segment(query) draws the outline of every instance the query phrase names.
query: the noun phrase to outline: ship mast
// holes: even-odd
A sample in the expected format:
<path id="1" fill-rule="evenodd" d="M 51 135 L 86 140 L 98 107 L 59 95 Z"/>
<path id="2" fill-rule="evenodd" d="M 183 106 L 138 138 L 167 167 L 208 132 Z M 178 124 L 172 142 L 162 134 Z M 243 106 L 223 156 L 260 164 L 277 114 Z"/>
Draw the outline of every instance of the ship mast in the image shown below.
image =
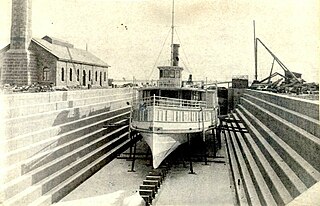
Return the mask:
<path id="1" fill-rule="evenodd" d="M 174 33 L 174 0 L 173 0 L 172 5 L 172 23 L 171 28 L 172 32 L 171 37 L 171 66 L 173 66 L 173 55 L 174 57 L 173 52 L 174 54 L 173 49 Z"/>

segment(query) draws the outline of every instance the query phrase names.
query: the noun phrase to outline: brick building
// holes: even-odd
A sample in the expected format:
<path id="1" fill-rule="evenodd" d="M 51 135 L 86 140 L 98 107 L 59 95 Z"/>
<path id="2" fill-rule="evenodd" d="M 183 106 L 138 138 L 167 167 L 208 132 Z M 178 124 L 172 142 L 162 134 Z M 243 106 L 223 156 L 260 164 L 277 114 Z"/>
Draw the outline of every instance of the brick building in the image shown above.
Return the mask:
<path id="1" fill-rule="evenodd" d="M 0 79 L 2 84 L 29 85 L 38 82 L 51 83 L 57 86 L 66 86 L 70 87 L 79 86 L 108 87 L 108 69 L 109 65 L 98 58 L 86 50 L 76 48 L 71 44 L 65 41 L 52 37 L 46 36 L 41 39 L 36 38 L 32 38 L 31 22 L 32 0 L 12 0 L 12 16 L 10 44 L 0 51 Z"/>

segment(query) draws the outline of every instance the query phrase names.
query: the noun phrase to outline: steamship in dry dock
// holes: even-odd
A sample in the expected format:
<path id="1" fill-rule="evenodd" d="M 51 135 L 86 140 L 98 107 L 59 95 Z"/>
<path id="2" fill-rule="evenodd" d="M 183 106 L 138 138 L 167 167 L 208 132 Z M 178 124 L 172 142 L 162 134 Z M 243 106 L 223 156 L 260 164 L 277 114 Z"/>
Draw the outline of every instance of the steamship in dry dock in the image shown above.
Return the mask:
<path id="1" fill-rule="evenodd" d="M 179 44 L 171 44 L 171 66 L 159 66 L 159 79 L 156 84 L 149 87 L 145 87 L 138 89 L 138 99 L 133 102 L 132 113 L 131 129 L 137 131 L 142 135 L 144 140 L 149 146 L 152 152 L 153 160 L 153 167 L 157 168 L 166 157 L 180 145 L 187 142 L 191 137 L 204 135 L 207 130 L 215 128 L 219 124 L 218 117 L 218 106 L 217 87 L 211 90 L 205 87 L 204 82 L 196 82 L 192 81 L 192 75 L 187 82 L 181 80 L 183 68 L 179 66 Z"/>
<path id="2" fill-rule="evenodd" d="M 168 66 L 158 66 L 159 72 L 159 79 L 155 85 L 138 89 L 138 99 L 133 102 L 132 110 L 131 129 L 140 133 L 145 141 L 151 149 L 153 161 L 153 167 L 157 168 L 166 157 L 180 145 L 189 141 L 191 137 L 196 136 L 201 138 L 201 134 L 205 139 L 205 132 L 214 128 L 219 124 L 218 115 L 218 107 L 217 85 L 214 90 L 206 88 L 203 81 L 193 82 L 191 74 L 188 81 L 182 81 L 182 75 L 183 67 L 179 67 L 179 44 L 174 44 L 174 2 L 173 0 L 172 15 L 172 23 L 171 30 L 172 34 L 171 41 L 171 64 Z"/>
<path id="3" fill-rule="evenodd" d="M 178 65 L 179 61 L 178 53 L 179 44 L 172 44 L 172 54 L 173 60 L 170 66 L 159 66 L 159 79 L 156 86 L 145 87 L 138 89 L 138 99 L 133 104 L 133 111 L 132 116 L 131 129 L 138 131 L 142 135 L 144 140 L 149 146 L 152 152 L 153 160 L 153 167 L 157 168 L 166 157 L 180 145 L 187 142 L 190 137 L 198 135 L 201 139 L 201 134 L 204 134 L 207 130 L 212 129 L 219 124 L 218 117 L 218 98 L 216 89 L 211 90 L 205 87 L 204 82 L 193 82 L 191 78 L 187 81 L 181 81 L 181 74 L 183 68 Z"/>

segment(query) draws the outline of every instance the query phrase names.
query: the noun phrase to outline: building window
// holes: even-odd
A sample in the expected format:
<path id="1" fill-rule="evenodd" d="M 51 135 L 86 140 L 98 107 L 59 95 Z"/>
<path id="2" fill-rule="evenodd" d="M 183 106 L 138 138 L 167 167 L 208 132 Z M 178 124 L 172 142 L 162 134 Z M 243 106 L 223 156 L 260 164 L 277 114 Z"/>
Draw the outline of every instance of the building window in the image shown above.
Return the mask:
<path id="1" fill-rule="evenodd" d="M 85 86 L 86 86 L 87 82 L 86 84 L 86 72 L 87 71 L 83 70 L 83 74 L 82 81 L 83 81 L 82 85 Z"/>
<path id="2" fill-rule="evenodd" d="M 169 77 L 169 71 L 168 70 L 164 70 L 164 76 L 162 77 L 167 78 Z"/>
<path id="3" fill-rule="evenodd" d="M 80 73 L 79 69 L 77 69 L 77 81 L 79 81 L 79 77 Z"/>
<path id="4" fill-rule="evenodd" d="M 69 73 L 69 80 L 72 81 L 72 68 L 70 68 Z"/>
<path id="5" fill-rule="evenodd" d="M 64 81 L 64 74 L 65 76 L 64 72 L 64 68 L 62 66 L 61 71 L 61 81 Z"/>
<path id="6" fill-rule="evenodd" d="M 107 81 L 107 76 L 105 71 L 104 74 L 104 81 Z"/>
<path id="7" fill-rule="evenodd" d="M 89 81 L 91 81 L 91 70 L 89 70 Z"/>
<path id="8" fill-rule="evenodd" d="M 102 72 L 100 72 L 100 76 L 99 80 L 100 82 L 100 86 L 102 86 Z"/>
<path id="9" fill-rule="evenodd" d="M 160 78 L 163 78 L 163 70 L 161 68 L 160 73 Z"/>
<path id="10" fill-rule="evenodd" d="M 44 67 L 43 70 L 43 80 L 45 81 L 49 81 L 50 79 L 50 69 L 48 67 Z"/>
<path id="11" fill-rule="evenodd" d="M 176 78 L 180 78 L 180 71 L 178 70 L 175 71 L 175 76 Z"/>
<path id="12" fill-rule="evenodd" d="M 175 71 L 174 70 L 170 70 L 170 78 L 175 78 Z"/>
<path id="13" fill-rule="evenodd" d="M 96 70 L 95 75 L 95 81 L 98 81 L 98 72 Z"/>

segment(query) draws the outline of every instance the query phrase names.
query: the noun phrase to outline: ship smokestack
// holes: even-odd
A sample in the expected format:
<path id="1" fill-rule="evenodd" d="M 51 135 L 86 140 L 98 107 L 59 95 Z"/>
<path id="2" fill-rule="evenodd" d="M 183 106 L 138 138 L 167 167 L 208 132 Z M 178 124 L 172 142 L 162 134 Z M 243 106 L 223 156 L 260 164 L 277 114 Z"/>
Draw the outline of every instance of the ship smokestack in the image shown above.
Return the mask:
<path id="1" fill-rule="evenodd" d="M 179 49 L 180 45 L 178 44 L 174 44 L 172 45 L 173 47 L 173 54 L 172 52 L 173 57 L 172 66 L 179 66 Z"/>

